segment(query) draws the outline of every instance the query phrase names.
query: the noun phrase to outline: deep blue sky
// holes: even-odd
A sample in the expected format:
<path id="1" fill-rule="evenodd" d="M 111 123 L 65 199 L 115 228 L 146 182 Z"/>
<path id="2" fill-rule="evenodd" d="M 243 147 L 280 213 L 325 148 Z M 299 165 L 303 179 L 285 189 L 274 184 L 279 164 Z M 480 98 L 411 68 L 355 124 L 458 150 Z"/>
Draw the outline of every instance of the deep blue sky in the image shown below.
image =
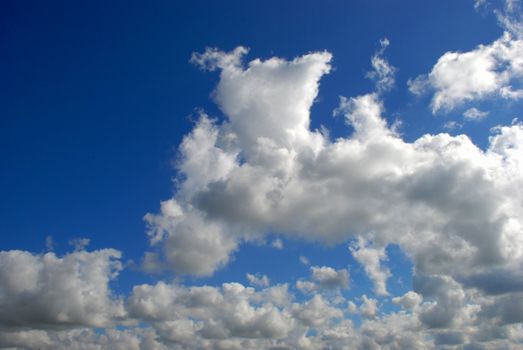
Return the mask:
<path id="1" fill-rule="evenodd" d="M 396 87 L 385 99 L 388 120 L 400 117 L 404 122 L 405 139 L 413 139 L 426 132 L 441 132 L 442 118 L 431 116 L 427 98 L 414 99 L 405 86 L 408 79 L 429 71 L 440 56 L 450 50 L 471 50 L 479 44 L 492 42 L 502 34 L 491 12 L 475 12 L 472 1 L 402 1 L 400 10 L 398 1 L 269 1 L 156 1 L 152 4 L 135 1 L 44 2 L 40 1 L 2 1 L 0 5 L 0 186 L 0 250 L 21 249 L 37 252 L 45 251 L 45 236 L 52 235 L 57 253 L 69 250 L 68 241 L 75 236 L 91 238 L 90 248 L 113 247 L 123 251 L 125 258 L 138 260 L 147 246 L 143 218 L 144 213 L 157 211 L 160 201 L 170 197 L 173 191 L 172 179 L 175 175 L 172 165 L 177 145 L 192 126 L 191 117 L 199 107 L 216 117 L 222 116 L 209 97 L 218 80 L 217 73 L 204 73 L 188 63 L 191 54 L 210 46 L 228 51 L 241 44 L 251 48 L 248 58 L 277 56 L 291 58 L 314 50 L 328 50 L 334 54 L 334 71 L 322 80 L 319 98 L 312 111 L 313 127 L 326 124 L 335 136 L 349 132 L 341 120 L 330 117 L 340 95 L 351 96 L 369 92 L 373 83 L 364 77 L 380 39 L 386 37 L 392 42 L 386 53 L 389 60 L 398 70 Z M 487 141 L 483 132 L 500 121 L 491 120 L 478 128 L 478 143 Z M 234 264 L 224 275 L 223 280 L 236 275 Z M 340 261 L 329 263 L 341 268 L 350 261 Z M 248 251 L 237 256 L 248 260 Z"/>

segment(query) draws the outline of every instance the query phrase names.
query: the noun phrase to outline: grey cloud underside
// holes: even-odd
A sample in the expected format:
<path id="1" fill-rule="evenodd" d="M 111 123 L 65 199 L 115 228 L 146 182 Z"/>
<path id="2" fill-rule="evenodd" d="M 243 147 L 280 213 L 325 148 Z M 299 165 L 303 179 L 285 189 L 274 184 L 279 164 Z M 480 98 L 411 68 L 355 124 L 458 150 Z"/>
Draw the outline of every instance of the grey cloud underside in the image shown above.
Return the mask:
<path id="1" fill-rule="evenodd" d="M 129 296 L 115 295 L 109 285 L 121 269 L 120 252 L 110 249 L 86 253 L 83 245 L 61 258 L 52 253 L 38 255 L 20 251 L 0 252 L 0 348 L 43 349 L 489 349 L 517 349 L 523 342 L 523 297 L 521 267 L 523 263 L 523 124 L 495 127 L 485 150 L 477 148 L 466 135 L 424 135 L 413 142 L 405 142 L 385 120 L 380 94 L 390 87 L 394 71 L 380 51 L 373 61 L 377 92 L 351 98 L 342 98 L 335 114 L 345 119 L 354 132 L 336 140 L 310 128 L 310 109 L 317 96 L 321 77 L 330 72 L 331 54 L 324 52 L 311 53 L 290 61 L 278 58 L 243 63 L 244 47 L 227 54 L 213 48 L 191 59 L 204 70 L 220 70 L 220 81 L 213 95 L 226 118 L 222 123 L 202 114 L 194 128 L 181 142 L 177 169 L 180 175 L 174 197 L 162 202 L 159 214 L 146 214 L 151 250 L 145 255 L 143 266 L 147 271 L 171 270 L 180 275 L 207 276 L 226 265 L 243 241 L 266 239 L 267 232 L 276 232 L 284 237 L 333 244 L 344 243 L 374 284 L 374 294 L 348 300 L 341 291 L 351 287 L 350 270 L 312 265 L 310 277 L 292 286 L 286 284 L 270 285 L 270 276 L 246 275 L 254 289 L 238 283 L 194 287 L 162 282 L 135 286 Z M 414 263 L 413 291 L 391 298 L 401 311 L 385 313 L 380 309 L 391 273 L 387 265 L 386 246 L 396 243 Z M 363 319 L 358 327 L 350 319 L 354 313 Z M 103 327 L 105 332 L 95 332 L 92 327 Z M 295 288 L 305 293 L 295 296 Z"/>

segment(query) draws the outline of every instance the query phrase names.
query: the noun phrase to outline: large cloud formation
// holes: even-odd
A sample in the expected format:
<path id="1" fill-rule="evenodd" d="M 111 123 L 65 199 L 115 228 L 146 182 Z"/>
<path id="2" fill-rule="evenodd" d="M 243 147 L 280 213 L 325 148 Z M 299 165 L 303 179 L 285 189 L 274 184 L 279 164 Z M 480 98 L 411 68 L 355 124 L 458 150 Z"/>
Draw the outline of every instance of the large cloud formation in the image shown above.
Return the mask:
<path id="1" fill-rule="evenodd" d="M 414 308 L 419 327 L 438 330 L 435 342 L 470 342 L 474 335 L 464 335 L 465 329 L 473 329 L 477 336 L 486 319 L 500 327 L 523 321 L 507 304 L 520 305 L 523 299 L 519 270 L 523 261 L 522 209 L 523 125 L 518 123 L 493 129 L 488 149 L 480 149 L 465 135 L 451 136 L 447 134 L 425 135 L 412 142 L 405 142 L 383 117 L 383 105 L 380 98 L 382 80 L 377 79 L 377 92 L 351 98 L 342 98 L 336 114 L 343 116 L 354 131 L 345 137 L 333 140 L 323 133 L 310 129 L 310 108 L 317 95 L 320 77 L 329 72 L 331 55 L 324 52 L 313 53 L 288 61 L 282 59 L 254 60 L 243 66 L 242 57 L 248 51 L 241 47 L 228 53 L 212 49 L 193 56 L 192 62 L 207 70 L 220 70 L 220 81 L 213 95 L 227 119 L 220 123 L 203 114 L 194 129 L 182 142 L 178 169 L 181 174 L 177 196 L 163 203 L 161 214 L 146 216 L 150 226 L 151 243 L 162 245 L 164 263 L 177 273 L 205 275 L 222 266 L 242 241 L 257 238 L 268 232 L 276 232 L 289 237 L 329 243 L 352 241 L 350 251 L 375 283 L 375 294 L 387 295 L 386 281 L 389 276 L 385 246 L 397 243 L 414 263 L 414 293 L 425 301 Z M 501 283 L 497 283 L 499 272 L 512 277 Z M 300 286 L 314 291 L 314 282 Z M 450 330 L 462 332 L 460 337 L 449 335 Z M 193 247 L 202 248 L 196 254 Z"/>
<path id="2" fill-rule="evenodd" d="M 159 213 L 145 215 L 151 248 L 142 261 L 145 271 L 168 269 L 179 275 L 206 276 L 225 266 L 242 242 L 263 239 L 269 232 L 290 238 L 330 244 L 344 244 L 374 284 L 374 294 L 348 299 L 342 291 L 353 285 L 348 270 L 312 265 L 310 279 L 297 280 L 295 288 L 288 284 L 271 285 L 268 277 L 248 273 L 252 288 L 233 281 L 219 286 L 187 286 L 177 282 L 136 285 L 128 296 L 114 295 L 109 285 L 121 269 L 120 252 L 113 250 L 85 251 L 83 246 L 63 257 L 18 251 L 0 252 L 0 348 L 41 349 L 490 349 L 518 349 L 523 341 L 523 125 L 519 123 L 494 128 L 485 149 L 477 148 L 466 135 L 428 134 L 407 143 L 384 117 L 382 94 L 392 87 L 395 69 L 384 58 L 385 40 L 371 62 L 375 70 L 367 75 L 376 82 L 376 91 L 352 98 L 341 98 L 335 114 L 347 121 L 347 136 L 332 140 L 324 131 L 312 130 L 310 110 L 319 92 L 320 78 L 331 71 L 331 53 L 315 52 L 290 60 L 275 58 L 243 62 L 248 49 L 240 47 L 228 53 L 213 48 L 192 56 L 191 62 L 204 70 L 221 72 L 213 97 L 226 118 L 220 122 L 203 113 L 179 147 L 177 194 L 163 202 Z M 515 75 L 521 67 L 518 42 L 506 35 L 491 45 L 480 47 L 469 56 L 443 56 L 437 64 L 450 60 L 489 73 L 488 61 L 493 49 L 505 52 L 503 68 Z M 387 264 L 387 245 L 398 245 L 413 262 L 413 291 L 389 297 L 399 310 L 386 312 L 380 308 L 390 294 L 386 284 L 391 272 Z M 464 91 L 457 85 L 438 89 L 432 107 L 449 108 L 492 90 Z M 492 78 L 497 87 L 507 87 L 508 82 Z M 431 72 L 429 83 L 440 80 Z"/>

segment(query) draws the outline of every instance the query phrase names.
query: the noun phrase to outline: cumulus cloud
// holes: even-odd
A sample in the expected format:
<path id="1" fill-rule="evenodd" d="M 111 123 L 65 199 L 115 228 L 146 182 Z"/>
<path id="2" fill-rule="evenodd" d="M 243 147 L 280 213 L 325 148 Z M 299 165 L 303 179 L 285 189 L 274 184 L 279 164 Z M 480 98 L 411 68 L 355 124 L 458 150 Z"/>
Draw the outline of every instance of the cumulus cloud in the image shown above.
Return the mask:
<path id="1" fill-rule="evenodd" d="M 407 309 L 412 309 L 420 304 L 422 300 L 421 296 L 415 292 L 411 291 L 408 292 L 400 297 L 395 297 L 392 299 L 393 303 L 400 305 L 404 308 Z"/>
<path id="2" fill-rule="evenodd" d="M 23 251 L 4 251 L 0 253 L 0 327 L 26 327 L 41 328 L 82 326 L 94 326 L 99 327 L 109 325 L 112 321 L 125 316 L 122 300 L 112 296 L 108 283 L 116 277 L 121 268 L 119 260 L 121 253 L 111 248 L 92 252 L 78 251 L 59 257 L 52 253 L 36 255 Z"/>
<path id="3" fill-rule="evenodd" d="M 409 80 L 408 85 L 410 91 L 418 96 L 430 90 L 433 94 L 431 105 L 433 114 L 442 111 L 449 111 L 465 103 L 482 99 L 499 97 L 510 100 L 515 100 L 523 98 L 523 49 L 523 12 L 519 1 L 506 0 L 502 8 L 495 8 L 494 12 L 504 32 L 500 38 L 489 44 L 478 45 L 475 49 L 465 52 L 447 52 L 442 55 L 429 73 Z M 488 1 L 475 1 L 475 9 L 486 7 Z"/>
<path id="4" fill-rule="evenodd" d="M 368 318 L 374 318 L 377 316 L 378 310 L 378 303 L 377 299 L 369 298 L 365 295 L 363 295 L 362 298 L 362 303 L 359 308 L 359 310 L 362 316 Z"/>
<path id="5" fill-rule="evenodd" d="M 396 336 L 397 332 L 423 330 L 443 343 L 456 338 L 446 331 L 459 329 L 468 332 L 463 342 L 492 342 L 494 338 L 479 340 L 479 328 L 492 326 L 491 321 L 478 319 L 481 310 L 489 310 L 499 318 L 498 327 L 509 327 L 511 317 L 503 316 L 502 294 L 490 293 L 489 276 L 500 270 L 513 275 L 523 259 L 522 221 L 523 126 L 516 121 L 511 125 L 494 128 L 485 149 L 478 148 L 466 135 L 427 134 L 411 142 L 404 141 L 386 121 L 379 91 L 350 98 L 342 97 L 336 112 L 351 127 L 346 136 L 331 141 L 325 133 L 310 129 L 310 108 L 318 93 L 320 77 L 329 72 L 331 55 L 325 52 L 312 53 L 290 60 L 275 58 L 244 63 L 242 57 L 248 52 L 242 48 L 228 53 L 212 49 L 194 56 L 192 61 L 203 68 L 220 71 L 220 80 L 213 95 L 226 119 L 220 123 L 203 114 L 181 144 L 178 164 L 179 177 L 175 197 L 163 202 L 160 214 L 147 214 L 150 242 L 165 266 L 181 274 L 206 275 L 223 266 L 242 241 L 264 239 L 267 233 L 276 233 L 285 237 L 333 244 L 350 242 L 350 251 L 373 282 L 376 296 L 388 295 L 387 280 L 391 273 L 387 265 L 387 245 L 396 243 L 413 261 L 415 281 L 413 293 L 392 300 L 405 309 L 399 313 L 379 318 L 376 299 L 366 296 L 362 305 L 368 323 L 361 329 L 383 340 L 366 338 L 370 344 L 384 344 L 384 338 L 395 339 L 396 344 L 426 344 L 428 338 Z M 462 63 L 483 81 L 483 75 L 493 74 L 494 86 L 502 72 L 489 68 L 489 59 L 503 57 L 504 69 L 519 75 L 518 51 L 520 44 L 508 34 L 491 45 L 480 47 L 471 54 L 453 54 L 440 61 L 434 77 L 450 67 L 458 72 Z M 329 301 L 317 298 L 323 287 L 347 285 L 348 275 L 327 267 L 311 267 L 311 280 L 298 280 L 296 288 L 314 295 L 309 308 Z M 479 94 L 465 83 L 462 91 L 452 92 L 442 83 L 436 109 L 452 107 Z M 289 312 L 298 324 L 316 326 L 305 311 L 296 307 Z M 401 331 L 383 324 L 387 320 L 402 323 Z M 377 330 L 378 325 L 389 332 L 387 336 Z M 302 344 L 312 345 L 313 339 L 302 340 Z M 511 294 L 515 285 L 505 287 Z M 422 83 L 433 84 L 430 78 Z"/>
<path id="6" fill-rule="evenodd" d="M 320 266 L 310 266 L 310 280 L 298 280 L 296 288 L 311 294 L 295 296 L 288 284 L 269 285 L 268 276 L 246 275 L 253 288 L 235 282 L 214 286 L 190 286 L 164 282 L 136 285 L 126 299 L 112 294 L 109 285 L 121 269 L 119 252 L 111 249 L 87 252 L 83 243 L 65 257 L 17 251 L 0 252 L 0 346 L 34 349 L 119 349 L 412 349 L 442 347 L 515 348 L 523 341 L 521 275 L 523 260 L 523 125 L 518 122 L 493 128 L 487 148 L 478 148 L 466 135 L 428 134 L 408 143 L 386 122 L 381 92 L 392 84 L 380 51 L 373 62 L 377 91 L 350 98 L 342 97 L 336 112 L 349 125 L 346 135 L 332 141 L 325 133 L 311 129 L 310 108 L 318 96 L 320 78 L 331 71 L 329 52 L 315 52 L 290 60 L 275 58 L 243 62 L 248 49 L 240 47 L 228 53 L 213 48 L 192 56 L 191 62 L 204 70 L 219 71 L 220 79 L 213 96 L 226 119 L 218 122 L 202 112 L 192 131 L 184 137 L 179 149 L 175 195 L 161 203 L 159 212 L 146 214 L 150 247 L 141 264 L 146 271 L 172 270 L 179 275 L 207 276 L 226 265 L 243 241 L 263 241 L 272 235 L 327 244 L 348 244 L 350 253 L 374 283 L 374 294 L 348 301 L 339 290 L 349 288 L 349 270 Z M 508 33 L 494 43 L 466 53 L 447 53 L 429 75 L 411 82 L 412 89 L 435 88 L 433 106 L 436 111 L 503 91 L 518 92 L 512 84 L 523 64 L 519 59 L 520 42 Z M 392 274 L 388 266 L 387 245 L 397 244 L 413 263 L 413 290 L 391 299 L 401 310 L 385 314 L 379 309 L 388 294 L 387 279 Z M 358 312 L 362 323 L 356 326 L 346 314 Z M 88 327 L 107 327 L 98 333 Z M 125 324 L 125 330 L 110 327 Z"/>

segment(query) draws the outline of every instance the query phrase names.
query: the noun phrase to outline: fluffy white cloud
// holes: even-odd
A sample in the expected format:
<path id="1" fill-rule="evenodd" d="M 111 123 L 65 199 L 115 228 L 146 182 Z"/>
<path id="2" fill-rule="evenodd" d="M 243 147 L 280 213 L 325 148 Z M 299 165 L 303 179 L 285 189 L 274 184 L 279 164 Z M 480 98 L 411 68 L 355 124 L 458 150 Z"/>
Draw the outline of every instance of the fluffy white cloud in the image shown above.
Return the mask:
<path id="1" fill-rule="evenodd" d="M 90 252 L 78 251 L 59 257 L 52 253 L 36 255 L 23 251 L 0 251 L 0 327 L 24 327 L 41 328 L 81 326 L 105 326 L 116 320 L 125 316 L 125 312 L 122 301 L 112 295 L 108 285 L 109 281 L 116 277 L 121 268 L 119 260 L 121 253 L 111 249 Z"/>
<path id="2" fill-rule="evenodd" d="M 350 248 L 352 254 L 356 261 L 363 265 L 367 274 L 372 280 L 374 284 L 374 290 L 377 295 L 388 295 L 386 284 L 388 277 L 390 277 L 390 272 L 387 267 L 383 266 L 383 262 L 386 258 L 386 253 L 384 247 L 377 248 L 373 247 L 367 242 L 360 238 L 357 243 L 353 244 Z"/>
<path id="3" fill-rule="evenodd" d="M 292 238 L 331 243 L 351 242 L 350 251 L 373 281 L 376 295 L 387 295 L 387 244 L 397 244 L 412 259 L 416 281 L 414 291 L 393 301 L 405 309 L 395 315 L 378 317 L 377 300 L 366 296 L 361 310 L 368 319 L 368 333 L 383 340 L 364 338 L 371 344 L 384 344 L 385 339 L 395 339 L 397 349 L 403 344 L 426 344 L 429 340 L 411 334 L 422 330 L 442 343 L 458 339 L 448 332 L 457 329 L 467 333 L 462 342 L 492 342 L 494 338 L 478 340 L 479 328 L 492 326 L 491 321 L 481 318 L 481 309 L 497 315 L 500 324 L 510 324 L 510 316 L 503 316 L 502 296 L 488 294 L 494 280 L 488 277 L 500 270 L 515 276 L 523 258 L 522 222 L 523 180 L 523 126 L 517 122 L 493 129 L 487 149 L 480 149 L 465 135 L 451 136 L 447 134 L 425 135 L 412 142 L 405 142 L 383 118 L 384 107 L 377 92 L 351 98 L 342 98 L 336 114 L 344 117 L 353 133 L 335 140 L 310 128 L 310 108 L 318 92 L 319 78 L 330 71 L 328 52 L 313 53 L 288 61 L 278 58 L 254 60 L 244 67 L 241 57 L 247 50 L 237 49 L 230 54 L 210 49 L 192 60 L 207 69 L 220 69 L 220 81 L 213 95 L 227 119 L 222 122 L 214 121 L 204 114 L 181 145 L 178 169 L 181 175 L 175 197 L 162 204 L 161 214 L 147 216 L 152 244 L 158 246 L 168 267 L 179 273 L 209 274 L 227 262 L 231 254 L 243 240 L 262 239 L 269 232 Z M 507 34 L 494 44 L 480 47 L 471 54 L 451 54 L 437 64 L 435 76 L 445 73 L 444 67 L 463 64 L 479 76 L 494 74 L 493 85 L 499 84 L 500 71 L 491 71 L 488 60 L 502 58 L 512 78 L 523 68 L 517 59 L 521 44 Z M 319 298 L 322 282 L 348 280 L 333 269 L 313 267 L 311 280 L 298 280 L 297 289 L 314 294 L 310 307 L 328 302 Z M 438 108 L 453 106 L 468 99 L 457 96 L 480 96 L 465 83 L 462 91 L 452 92 L 442 89 L 438 99 Z M 287 312 L 297 325 L 321 325 L 298 307 Z M 389 329 L 383 323 L 395 319 L 412 332 L 404 338 L 395 336 L 406 329 Z M 315 347 L 315 339 L 301 339 L 301 346 Z M 506 293 L 513 293 L 517 283 L 505 287 Z M 481 79 L 486 91 L 490 91 L 489 79 Z M 371 327 L 379 325 L 388 331 L 384 334 Z M 241 334 L 228 329 L 225 334 Z"/>
<path id="4" fill-rule="evenodd" d="M 518 124 L 498 128 L 490 139 L 491 147 L 485 151 L 479 149 L 464 135 L 425 135 L 412 143 L 405 142 L 388 126 L 382 115 L 383 107 L 377 95 L 371 94 L 342 100 L 338 111 L 354 129 L 353 135 L 331 141 L 319 132 L 309 130 L 309 109 L 317 93 L 319 77 L 329 71 L 330 54 L 314 53 L 289 61 L 275 58 L 265 61 L 253 60 L 246 69 L 236 59 L 224 57 L 235 53 L 219 53 L 220 62 L 212 66 L 222 67 L 221 78 L 215 94 L 218 103 L 229 119 L 219 125 L 204 116 L 182 143 L 179 169 L 183 176 L 176 196 L 163 204 L 160 215 L 147 215 L 153 243 L 162 242 L 167 261 L 175 271 L 182 273 L 209 274 L 224 263 L 240 241 L 254 238 L 271 231 L 292 237 L 336 243 L 360 236 L 361 242 L 373 241 L 373 247 L 362 244 L 352 251 L 374 281 L 377 293 L 385 294 L 388 269 L 380 263 L 386 260 L 384 247 L 390 243 L 397 243 L 413 258 L 418 273 L 443 273 L 462 274 L 521 259 L 523 252 L 523 239 L 517 234 L 522 217 L 521 206 L 520 146 L 523 127 Z M 200 59 L 216 60 L 217 51 L 201 54 Z"/>
<path id="5" fill-rule="evenodd" d="M 418 95 L 430 90 L 434 93 L 432 100 L 432 110 L 434 114 L 440 110 L 448 111 L 467 102 L 493 97 L 501 97 L 505 99 L 523 99 L 523 17 L 519 2 L 513 1 L 506 1 L 503 11 L 496 8 L 495 12 L 500 24 L 506 32 L 497 40 L 487 45 L 480 45 L 473 50 L 466 52 L 447 52 L 441 56 L 429 74 L 419 76 L 408 81 L 408 85 L 411 92 Z M 478 115 L 469 109 L 469 117 L 465 114 L 465 118 L 477 120 Z M 484 5 L 486 1 L 476 1 L 476 8 Z"/>
<path id="6" fill-rule="evenodd" d="M 157 271 L 164 268 L 165 263 L 179 274 L 210 275 L 216 268 L 228 263 L 230 253 L 238 246 L 235 239 L 226 234 L 222 224 L 215 222 L 208 222 L 200 212 L 194 210 L 190 207 L 182 209 L 176 200 L 172 199 L 161 203 L 161 214 L 157 215 L 146 214 L 145 219 L 150 228 L 149 235 L 153 245 L 163 240 L 163 255 L 166 259 L 164 264 L 160 259 L 157 253 L 149 253 L 144 256 L 143 266 L 146 271 Z"/>

